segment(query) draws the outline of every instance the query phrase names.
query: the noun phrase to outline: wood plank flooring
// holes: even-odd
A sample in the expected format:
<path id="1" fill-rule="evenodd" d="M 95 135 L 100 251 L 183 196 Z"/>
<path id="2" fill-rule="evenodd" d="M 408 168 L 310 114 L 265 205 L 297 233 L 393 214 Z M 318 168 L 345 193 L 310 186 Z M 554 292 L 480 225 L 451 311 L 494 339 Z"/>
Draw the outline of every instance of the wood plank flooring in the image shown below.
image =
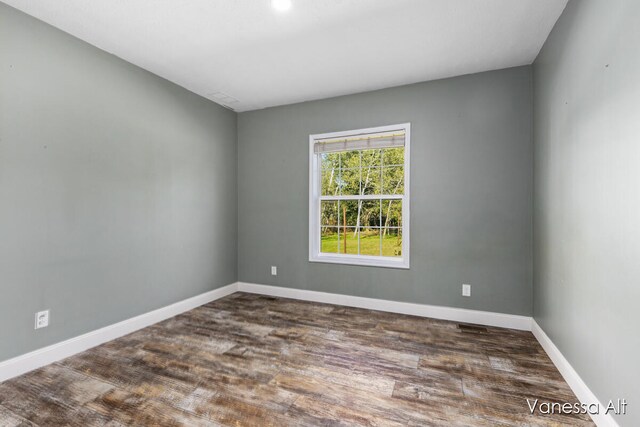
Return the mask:
<path id="1" fill-rule="evenodd" d="M 360 425 L 403 426 L 502 426 L 593 425 L 587 415 L 530 415 L 526 398 L 553 402 L 578 401 L 531 333 L 498 328 L 462 325 L 452 322 L 241 293 L 235 294 L 64 360 L 0 384 L 0 426 L 275 426 Z"/>

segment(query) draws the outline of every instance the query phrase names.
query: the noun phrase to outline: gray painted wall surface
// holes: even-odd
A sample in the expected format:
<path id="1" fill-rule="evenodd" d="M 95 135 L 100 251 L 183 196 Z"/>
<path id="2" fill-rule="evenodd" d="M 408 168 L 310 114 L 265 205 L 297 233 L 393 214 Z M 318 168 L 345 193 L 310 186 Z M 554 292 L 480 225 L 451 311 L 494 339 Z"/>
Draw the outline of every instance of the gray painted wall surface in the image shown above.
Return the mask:
<path id="1" fill-rule="evenodd" d="M 0 3 L 0 360 L 60 341 L 236 281 L 237 188 L 236 183 L 236 114 Z M 34 312 L 51 308 L 51 326 L 34 332 Z"/>
<path id="2" fill-rule="evenodd" d="M 532 183 L 531 86 L 530 67 L 521 67 L 239 114 L 238 124 L 239 152 L 239 238 L 238 277 L 243 281 L 394 300 L 530 315 L 532 310 Z M 356 129 L 411 121 L 411 270 L 403 270 L 315 263 L 308 263 L 308 138 L 310 134 Z M 461 297 L 461 283 L 472 283 L 472 298 Z M 270 276 L 270 265 L 278 265 L 278 276 Z"/>
<path id="3" fill-rule="evenodd" d="M 640 351 L 640 309 L 640 161 L 640 24 L 640 2 L 633 0 L 600 1 L 590 0 L 572 0 L 556 25 L 534 65 L 535 203 L 535 259 L 534 313 L 538 322 L 600 400 L 631 398 L 629 415 L 617 418 L 621 425 L 640 426 L 640 369 L 637 362 Z"/>

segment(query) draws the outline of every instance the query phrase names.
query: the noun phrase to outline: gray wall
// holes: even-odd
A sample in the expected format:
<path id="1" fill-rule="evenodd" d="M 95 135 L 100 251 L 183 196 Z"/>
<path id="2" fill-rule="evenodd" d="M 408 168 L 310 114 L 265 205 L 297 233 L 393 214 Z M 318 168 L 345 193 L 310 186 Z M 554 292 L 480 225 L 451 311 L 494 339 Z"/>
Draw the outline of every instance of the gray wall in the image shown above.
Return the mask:
<path id="1" fill-rule="evenodd" d="M 632 399 L 629 416 L 618 418 L 621 425 L 640 425 L 640 369 L 637 362 L 640 351 L 640 311 L 637 304 L 640 299 L 640 69 L 640 2 L 633 0 L 598 1 L 594 0 L 572 0 L 556 25 L 534 65 L 535 181 L 535 259 L 534 317 L 600 400 L 623 398 Z"/>
<path id="2" fill-rule="evenodd" d="M 394 300 L 530 315 L 532 310 L 532 183 L 531 86 L 530 67 L 521 67 L 239 114 L 238 124 L 239 156 L 239 238 L 238 277 L 243 281 Z M 393 124 L 411 121 L 411 270 L 405 270 L 313 263 L 308 263 L 308 134 Z M 472 283 L 472 298 L 461 297 L 461 283 Z M 278 277 L 270 276 L 270 265 L 278 265 Z"/>
<path id="3" fill-rule="evenodd" d="M 0 361 L 236 281 L 237 188 L 236 183 L 236 114 L 21 13 L 0 3 Z M 34 312 L 51 308 L 51 327 L 34 332 Z"/>

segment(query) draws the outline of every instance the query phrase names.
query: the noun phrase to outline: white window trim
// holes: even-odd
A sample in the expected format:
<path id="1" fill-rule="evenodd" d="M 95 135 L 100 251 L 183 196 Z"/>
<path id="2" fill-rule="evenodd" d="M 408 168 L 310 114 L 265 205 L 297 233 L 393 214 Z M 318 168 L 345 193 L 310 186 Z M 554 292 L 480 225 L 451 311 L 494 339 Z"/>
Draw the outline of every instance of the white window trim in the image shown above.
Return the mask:
<path id="1" fill-rule="evenodd" d="M 315 262 L 408 269 L 410 269 L 410 128 L 410 123 L 401 124 L 346 131 L 309 135 L 309 262 Z M 402 214 L 402 257 L 369 256 L 346 254 L 329 254 L 320 252 L 320 202 L 323 198 L 320 194 L 320 168 L 319 155 L 314 152 L 314 142 L 319 139 L 346 137 L 361 134 L 365 134 L 394 131 L 395 130 L 404 130 L 405 134 L 404 180 L 405 186 L 404 194 L 397 197 L 403 201 Z M 341 196 L 338 198 L 369 198 L 366 196 Z M 371 196 L 372 199 L 378 199 L 380 196 Z"/>

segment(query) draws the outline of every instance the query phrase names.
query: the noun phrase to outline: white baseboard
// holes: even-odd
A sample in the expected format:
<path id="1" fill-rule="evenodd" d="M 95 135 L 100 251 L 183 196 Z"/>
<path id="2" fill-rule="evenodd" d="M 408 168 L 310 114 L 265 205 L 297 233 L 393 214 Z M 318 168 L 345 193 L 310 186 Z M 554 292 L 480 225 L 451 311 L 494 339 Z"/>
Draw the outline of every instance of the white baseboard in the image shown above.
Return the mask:
<path id="1" fill-rule="evenodd" d="M 620 427 L 611 414 L 603 414 L 602 410 L 604 407 L 598 399 L 563 355 L 535 320 L 532 319 L 532 332 L 572 390 L 580 402 L 588 404 L 597 403 L 601 409 L 601 413 L 591 415 L 594 422 L 600 427 Z"/>
<path id="2" fill-rule="evenodd" d="M 385 300 L 298 289 L 238 282 L 238 291 L 310 301 L 354 307 L 433 318 L 468 323 L 530 331 L 532 317 L 457 308 Z"/>
<path id="3" fill-rule="evenodd" d="M 237 282 L 196 296 L 195 296 L 161 308 L 87 333 L 34 351 L 5 361 L 0 362 L 0 382 L 17 376 L 65 358 L 146 327 L 195 308 L 233 293 L 237 291 Z"/>

